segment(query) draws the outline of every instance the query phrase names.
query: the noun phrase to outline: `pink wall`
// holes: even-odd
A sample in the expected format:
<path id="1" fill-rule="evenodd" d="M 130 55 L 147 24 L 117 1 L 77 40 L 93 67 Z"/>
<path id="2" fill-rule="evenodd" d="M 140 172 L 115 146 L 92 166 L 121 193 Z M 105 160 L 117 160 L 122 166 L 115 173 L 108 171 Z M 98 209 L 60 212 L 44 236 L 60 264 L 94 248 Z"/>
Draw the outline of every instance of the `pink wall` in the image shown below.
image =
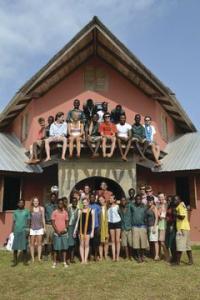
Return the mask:
<path id="1" fill-rule="evenodd" d="M 98 59 L 93 59 L 77 70 L 42 97 L 36 100 L 33 100 L 28 106 L 15 120 L 10 128 L 10 131 L 14 131 L 20 138 L 21 117 L 22 113 L 29 112 L 29 134 L 24 144 L 26 148 L 36 139 L 38 127 L 37 121 L 38 117 L 42 117 L 46 118 L 50 115 L 55 115 L 57 111 L 62 111 L 66 113 L 71 109 L 74 98 L 80 99 L 82 105 L 89 97 L 97 101 L 103 101 L 105 100 L 109 102 L 109 110 L 115 107 L 117 103 L 122 104 L 126 111 L 128 122 L 133 123 L 135 113 L 140 113 L 143 117 L 147 114 L 152 116 L 153 122 L 157 129 L 157 134 L 156 138 L 163 149 L 166 144 L 161 135 L 160 130 L 160 114 L 163 110 L 159 103 L 149 98 L 116 71 Z M 103 92 L 96 92 L 84 89 L 84 70 L 87 65 L 94 65 L 103 68 L 107 73 L 109 82 L 107 91 Z M 175 131 L 173 120 L 168 116 L 168 128 L 170 135 L 174 135 Z"/>

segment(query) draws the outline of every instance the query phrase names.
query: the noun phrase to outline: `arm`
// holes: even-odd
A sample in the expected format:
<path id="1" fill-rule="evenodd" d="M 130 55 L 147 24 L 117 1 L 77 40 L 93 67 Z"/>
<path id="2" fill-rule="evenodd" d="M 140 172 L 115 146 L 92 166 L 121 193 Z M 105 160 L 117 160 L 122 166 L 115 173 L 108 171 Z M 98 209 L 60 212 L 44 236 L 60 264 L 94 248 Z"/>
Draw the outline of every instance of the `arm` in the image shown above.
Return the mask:
<path id="1" fill-rule="evenodd" d="M 41 207 L 42 215 L 42 220 L 44 231 L 46 231 L 45 220 L 45 214 L 44 207 Z"/>
<path id="2" fill-rule="evenodd" d="M 91 238 L 95 237 L 94 236 L 95 220 L 95 214 L 93 209 L 91 213 L 92 213 L 92 225 Z"/>
<path id="3" fill-rule="evenodd" d="M 71 135 L 71 123 L 68 123 L 68 133 L 70 137 Z"/>
<path id="4" fill-rule="evenodd" d="M 84 134 L 84 128 L 83 123 L 80 123 L 80 127 L 81 131 L 80 136 L 83 136 Z"/>
<path id="5" fill-rule="evenodd" d="M 49 136 L 54 136 L 54 124 L 55 123 L 51 124 L 49 132 Z"/>
<path id="6" fill-rule="evenodd" d="M 80 216 L 81 211 L 79 209 L 78 214 L 78 216 L 74 230 L 73 236 L 76 237 L 77 232 L 78 228 L 78 227 Z"/>
<path id="7" fill-rule="evenodd" d="M 159 214 L 158 216 L 158 211 L 156 207 L 154 209 L 155 219 L 154 228 L 158 223 L 158 218 Z"/>

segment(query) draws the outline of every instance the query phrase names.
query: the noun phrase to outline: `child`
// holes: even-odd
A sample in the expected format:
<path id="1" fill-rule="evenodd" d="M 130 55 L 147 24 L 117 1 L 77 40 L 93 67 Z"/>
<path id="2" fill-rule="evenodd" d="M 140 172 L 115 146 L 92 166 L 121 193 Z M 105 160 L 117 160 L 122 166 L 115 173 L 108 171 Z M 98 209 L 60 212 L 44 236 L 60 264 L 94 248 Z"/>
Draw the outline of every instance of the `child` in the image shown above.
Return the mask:
<path id="1" fill-rule="evenodd" d="M 76 197 L 73 197 L 72 199 L 72 203 L 71 208 L 70 206 L 68 210 L 69 218 L 69 225 L 68 229 L 69 243 L 70 261 L 71 263 L 75 263 L 74 257 L 75 245 L 76 240 L 75 239 L 73 236 L 74 231 L 78 215 L 78 210 L 77 205 L 78 201 Z"/>

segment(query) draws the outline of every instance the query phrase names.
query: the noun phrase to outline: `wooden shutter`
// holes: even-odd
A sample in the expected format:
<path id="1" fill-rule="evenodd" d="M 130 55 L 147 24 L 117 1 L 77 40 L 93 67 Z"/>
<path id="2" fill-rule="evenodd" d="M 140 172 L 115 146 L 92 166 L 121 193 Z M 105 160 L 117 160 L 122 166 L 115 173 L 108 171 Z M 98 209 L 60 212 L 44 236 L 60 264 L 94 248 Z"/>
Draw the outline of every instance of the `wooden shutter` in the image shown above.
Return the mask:
<path id="1" fill-rule="evenodd" d="M 3 206 L 4 192 L 4 177 L 0 175 L 0 212 L 3 212 Z"/>

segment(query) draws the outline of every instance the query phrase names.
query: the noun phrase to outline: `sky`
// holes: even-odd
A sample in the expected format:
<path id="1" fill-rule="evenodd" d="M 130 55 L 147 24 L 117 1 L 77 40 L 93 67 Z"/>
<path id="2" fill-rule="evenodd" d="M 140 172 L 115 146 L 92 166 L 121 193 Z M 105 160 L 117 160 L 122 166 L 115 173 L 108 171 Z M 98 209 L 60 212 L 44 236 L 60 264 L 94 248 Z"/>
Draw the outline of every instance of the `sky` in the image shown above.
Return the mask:
<path id="1" fill-rule="evenodd" d="M 199 95 L 200 79 L 200 0 L 96 0 L 24 0 L 0 0 L 0 110 L 1 112 L 21 86 L 31 77 L 85 25 L 91 20 L 94 15 L 98 16 L 105 25 L 167 86 L 171 88 L 198 130 L 200 129 L 200 123 L 199 119 L 200 111 Z"/>

